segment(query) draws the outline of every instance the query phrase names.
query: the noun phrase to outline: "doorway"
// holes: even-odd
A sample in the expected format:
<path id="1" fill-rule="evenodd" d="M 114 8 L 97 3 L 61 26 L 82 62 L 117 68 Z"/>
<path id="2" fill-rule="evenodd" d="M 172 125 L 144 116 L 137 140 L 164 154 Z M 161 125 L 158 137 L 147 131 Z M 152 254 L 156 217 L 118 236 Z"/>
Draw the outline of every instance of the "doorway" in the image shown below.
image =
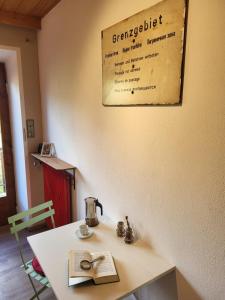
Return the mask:
<path id="1" fill-rule="evenodd" d="M 11 154 L 5 154 L 4 143 L 3 140 L 3 151 L 2 168 L 0 168 L 0 172 L 2 172 L 2 183 L 0 180 L 0 190 L 2 185 L 2 193 L 10 196 L 12 200 L 7 201 L 5 198 L 0 196 L 0 226 L 4 224 L 8 224 L 7 215 L 11 215 L 29 208 L 30 193 L 29 168 L 27 159 L 26 161 L 27 152 L 26 125 L 24 101 L 23 82 L 21 56 L 20 49 L 16 47 L 0 46 L 0 64 L 4 66 L 3 77 L 2 84 L 8 99 L 8 110 L 9 114 L 6 120 L 0 120 L 0 123 L 3 127 L 7 125 L 11 128 L 11 134 L 9 129 L 8 131 L 6 141 L 9 146 L 5 146 L 6 150 L 10 150 Z M 9 164 L 11 169 L 14 169 L 14 175 L 11 176 L 12 180 L 8 178 L 8 170 Z M 8 140 L 10 135 L 11 137 L 11 141 Z M 4 135 L 2 131 L 2 139 Z M 14 181 L 14 187 L 13 184 L 13 179 Z"/>
<path id="2" fill-rule="evenodd" d="M 5 64 L 0 62 L 0 225 L 4 225 L 8 223 L 8 217 L 16 213 L 16 195 L 15 190 L 14 169 L 12 147 L 11 132 L 9 110 L 9 105 L 7 89 L 6 82 L 7 82 Z"/>

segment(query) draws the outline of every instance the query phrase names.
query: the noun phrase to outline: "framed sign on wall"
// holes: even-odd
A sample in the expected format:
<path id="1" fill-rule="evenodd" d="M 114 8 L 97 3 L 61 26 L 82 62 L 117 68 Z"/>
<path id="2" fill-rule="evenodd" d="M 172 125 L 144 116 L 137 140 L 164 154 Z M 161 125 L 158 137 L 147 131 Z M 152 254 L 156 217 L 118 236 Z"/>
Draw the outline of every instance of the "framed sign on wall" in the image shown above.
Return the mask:
<path id="1" fill-rule="evenodd" d="M 102 89 L 103 105 L 108 106 L 159 105 L 176 105 L 181 103 L 182 99 L 183 72 L 185 40 L 186 14 L 187 5 L 185 0 L 164 0 L 155 5 L 132 16 L 102 31 L 102 76 L 103 84 Z"/>

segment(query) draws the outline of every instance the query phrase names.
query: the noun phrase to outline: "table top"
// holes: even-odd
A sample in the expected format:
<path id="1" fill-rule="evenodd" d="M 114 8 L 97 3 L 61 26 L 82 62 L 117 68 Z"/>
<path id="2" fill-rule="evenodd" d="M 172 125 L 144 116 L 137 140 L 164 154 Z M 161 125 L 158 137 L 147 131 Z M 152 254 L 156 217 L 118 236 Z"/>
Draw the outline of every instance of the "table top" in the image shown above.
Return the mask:
<path id="1" fill-rule="evenodd" d="M 98 299 L 111 300 L 120 299 L 132 293 L 139 288 L 150 283 L 175 270 L 175 266 L 166 261 L 152 250 L 147 244 L 140 240 L 132 244 L 125 244 L 122 238 L 118 238 L 116 234 L 116 225 L 102 217 L 98 226 L 92 228 L 95 232 L 89 239 L 79 239 L 75 232 L 84 221 L 80 221 L 73 223 L 32 236 L 27 238 L 44 271 L 49 280 L 58 300 L 68 300 L 72 299 L 81 300 L 100 300 Z M 120 282 L 110 283 L 98 285 L 93 285 L 78 287 L 68 287 L 68 253 L 71 249 L 76 250 L 81 249 L 92 251 L 110 251 L 113 255 L 118 273 L 120 278 Z"/>

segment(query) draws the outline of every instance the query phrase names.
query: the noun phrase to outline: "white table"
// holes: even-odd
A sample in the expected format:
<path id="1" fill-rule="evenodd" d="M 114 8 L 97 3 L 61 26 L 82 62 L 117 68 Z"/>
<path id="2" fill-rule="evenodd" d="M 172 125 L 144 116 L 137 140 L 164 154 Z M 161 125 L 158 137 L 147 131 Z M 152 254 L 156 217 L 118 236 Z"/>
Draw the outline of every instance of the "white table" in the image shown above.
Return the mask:
<path id="1" fill-rule="evenodd" d="M 28 240 L 44 271 L 49 280 L 57 298 L 60 300 L 101 300 L 99 299 L 110 300 L 120 299 L 134 292 L 141 287 L 150 283 L 175 270 L 175 266 L 169 263 L 152 251 L 151 248 L 142 241 L 138 241 L 133 244 L 125 244 L 123 239 L 116 237 L 115 225 L 102 219 L 99 225 L 93 228 L 94 233 L 92 237 L 88 239 L 79 239 L 75 233 L 82 221 L 80 221 L 29 237 Z M 98 285 L 78 287 L 68 287 L 68 252 L 72 249 L 84 249 L 92 251 L 96 251 L 109 250 L 113 255 L 120 279 L 120 282 Z"/>

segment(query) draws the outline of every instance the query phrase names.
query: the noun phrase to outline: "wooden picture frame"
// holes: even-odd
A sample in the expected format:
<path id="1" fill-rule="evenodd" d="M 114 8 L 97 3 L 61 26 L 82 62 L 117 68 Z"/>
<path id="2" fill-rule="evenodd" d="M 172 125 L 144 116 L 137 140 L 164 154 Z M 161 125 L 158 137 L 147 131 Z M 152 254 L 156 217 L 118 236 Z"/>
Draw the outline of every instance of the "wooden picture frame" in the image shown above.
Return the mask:
<path id="1" fill-rule="evenodd" d="M 103 30 L 101 35 L 102 45 L 102 102 L 104 106 L 141 106 L 145 105 L 158 106 L 182 105 L 186 37 L 188 0 L 163 0 L 155 5 Z"/>
<path id="2" fill-rule="evenodd" d="M 35 130 L 34 123 L 34 119 L 28 119 L 26 120 L 27 132 L 27 138 L 34 138 L 35 136 Z"/>
<path id="3" fill-rule="evenodd" d="M 41 151 L 41 156 L 50 157 L 52 156 L 52 143 L 43 142 L 42 148 Z"/>

